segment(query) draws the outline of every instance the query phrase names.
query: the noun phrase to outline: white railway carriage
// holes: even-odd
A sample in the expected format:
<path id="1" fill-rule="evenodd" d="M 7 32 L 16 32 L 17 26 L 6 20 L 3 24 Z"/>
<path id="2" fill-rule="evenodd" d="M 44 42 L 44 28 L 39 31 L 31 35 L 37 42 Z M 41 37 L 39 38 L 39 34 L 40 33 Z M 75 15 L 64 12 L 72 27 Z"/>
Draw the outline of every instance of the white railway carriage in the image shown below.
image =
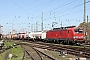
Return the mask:
<path id="1" fill-rule="evenodd" d="M 35 39 L 34 35 L 33 37 L 34 32 L 30 32 L 32 33 L 29 33 L 29 38 L 31 39 Z"/>
<path id="2" fill-rule="evenodd" d="M 30 38 L 33 39 L 41 39 L 42 32 L 31 32 L 29 35 Z"/>
<path id="3" fill-rule="evenodd" d="M 41 31 L 37 32 L 31 32 L 29 35 L 30 39 L 33 39 L 36 40 L 34 39 L 38 40 L 42 40 L 42 41 L 46 39 L 46 31 L 41 32 Z"/>
<path id="4" fill-rule="evenodd" d="M 46 38 L 46 31 L 44 32 L 42 32 L 41 37 L 42 40 L 45 40 Z"/>

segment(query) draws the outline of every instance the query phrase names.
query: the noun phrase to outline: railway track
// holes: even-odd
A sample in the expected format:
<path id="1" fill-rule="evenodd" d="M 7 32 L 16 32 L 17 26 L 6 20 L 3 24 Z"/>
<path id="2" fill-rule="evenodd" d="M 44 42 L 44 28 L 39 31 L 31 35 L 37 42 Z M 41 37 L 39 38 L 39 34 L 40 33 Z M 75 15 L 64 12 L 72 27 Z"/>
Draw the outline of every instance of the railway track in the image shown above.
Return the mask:
<path id="1" fill-rule="evenodd" d="M 10 49 L 8 49 L 7 52 L 4 57 L 4 60 L 7 60 L 10 52 Z"/>
<path id="2" fill-rule="evenodd" d="M 20 46 L 24 49 L 23 50 L 24 54 L 22 60 L 26 59 L 30 59 L 29 58 L 33 60 L 45 60 L 43 59 L 48 60 L 55 60 L 55 59 L 51 57 L 40 51 L 36 49 L 31 46 L 23 45 Z"/>
<path id="3" fill-rule="evenodd" d="M 67 51 L 68 54 L 76 55 L 77 56 L 86 58 L 90 59 L 90 49 L 84 48 L 79 48 L 70 46 L 66 46 L 58 44 L 54 44 L 44 43 L 37 43 L 35 42 L 31 43 L 33 42 L 29 43 L 26 42 L 25 44 L 27 44 L 33 47 L 37 47 L 38 48 L 50 50 L 59 52 L 63 51 Z"/>
<path id="4" fill-rule="evenodd" d="M 60 51 L 64 50 L 68 52 L 70 54 L 71 54 L 82 57 L 89 58 L 90 58 L 90 49 L 83 48 L 79 48 L 70 46 L 65 46 L 52 44 L 45 44 L 39 43 L 46 46 L 50 46 L 48 47 L 44 47 L 44 49 L 46 49 L 56 51 L 60 52 Z M 40 48 L 39 46 L 38 48 Z"/>
<path id="5" fill-rule="evenodd" d="M 23 60 L 28 57 L 33 60 L 35 60 L 35 57 L 37 60 L 39 56 L 41 58 L 38 54 L 37 56 L 37 52 L 33 49 L 30 47 L 25 45 L 21 45 L 22 49 L 23 47 L 24 54 L 22 60 Z M 27 54 L 28 55 L 25 54 L 26 52 Z M 32 52 L 31 53 L 31 51 L 32 51 Z M 33 58 L 33 56 L 34 56 L 34 57 Z M 40 58 L 40 60 L 41 60 L 41 59 Z"/>

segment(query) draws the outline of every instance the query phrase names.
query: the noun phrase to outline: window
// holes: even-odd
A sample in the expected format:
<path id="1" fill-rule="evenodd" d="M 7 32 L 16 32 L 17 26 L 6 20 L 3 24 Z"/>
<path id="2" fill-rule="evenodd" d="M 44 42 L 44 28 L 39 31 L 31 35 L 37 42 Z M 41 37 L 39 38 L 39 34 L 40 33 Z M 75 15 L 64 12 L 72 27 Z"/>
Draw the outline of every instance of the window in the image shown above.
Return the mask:
<path id="1" fill-rule="evenodd" d="M 75 33 L 83 33 L 83 30 L 81 29 L 75 29 L 75 31 L 74 29 Z"/>

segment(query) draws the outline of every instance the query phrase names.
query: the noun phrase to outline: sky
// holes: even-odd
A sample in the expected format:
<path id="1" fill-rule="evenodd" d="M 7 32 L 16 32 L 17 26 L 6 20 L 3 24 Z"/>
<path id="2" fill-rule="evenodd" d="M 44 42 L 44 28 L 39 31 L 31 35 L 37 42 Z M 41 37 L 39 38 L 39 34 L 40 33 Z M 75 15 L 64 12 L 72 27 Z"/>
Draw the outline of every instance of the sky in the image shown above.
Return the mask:
<path id="1" fill-rule="evenodd" d="M 4 27 L 1 28 L 1 33 L 5 34 L 6 32 L 7 34 L 10 33 L 12 31 L 19 33 L 17 32 L 23 32 L 28 31 L 26 32 L 37 31 L 41 31 L 42 19 L 43 21 L 43 30 L 47 30 L 52 29 L 52 25 L 54 21 L 54 24 L 55 22 L 54 27 L 61 27 L 61 23 L 63 27 L 64 26 L 73 26 L 73 25 L 77 26 L 81 23 L 83 22 L 84 18 L 84 0 L 0 0 L 0 25 Z M 86 2 L 86 15 L 88 15 L 89 20 L 90 18 L 90 0 L 86 0 L 87 4 Z"/>

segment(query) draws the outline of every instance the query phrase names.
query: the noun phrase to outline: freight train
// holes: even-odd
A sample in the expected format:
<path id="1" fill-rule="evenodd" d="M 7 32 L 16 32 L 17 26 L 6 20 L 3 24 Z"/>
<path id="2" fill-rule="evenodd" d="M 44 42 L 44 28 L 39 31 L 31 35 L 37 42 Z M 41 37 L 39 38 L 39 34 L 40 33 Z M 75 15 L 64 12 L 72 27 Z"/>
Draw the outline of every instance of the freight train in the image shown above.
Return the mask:
<path id="1" fill-rule="evenodd" d="M 54 28 L 54 29 L 41 32 L 42 31 L 36 32 L 22 33 L 14 34 L 12 35 L 12 39 L 15 39 L 26 40 L 24 39 L 29 40 L 34 40 L 34 41 L 38 40 L 48 42 L 61 43 L 61 42 L 64 43 L 69 43 L 67 44 L 72 43 L 81 43 L 85 42 L 84 37 L 85 35 L 82 28 L 74 26 L 68 26 L 68 27 Z"/>

